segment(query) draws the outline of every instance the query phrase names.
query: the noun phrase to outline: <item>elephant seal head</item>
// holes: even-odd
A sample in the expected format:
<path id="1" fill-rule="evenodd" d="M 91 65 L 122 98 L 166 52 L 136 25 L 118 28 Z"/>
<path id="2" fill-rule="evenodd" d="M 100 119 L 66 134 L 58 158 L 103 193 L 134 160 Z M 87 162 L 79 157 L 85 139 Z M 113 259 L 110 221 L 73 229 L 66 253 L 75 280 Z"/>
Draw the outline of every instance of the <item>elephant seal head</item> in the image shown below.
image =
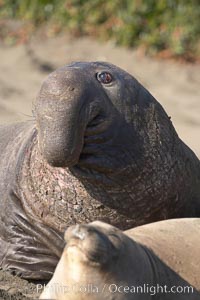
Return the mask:
<path id="1" fill-rule="evenodd" d="M 102 173 L 107 175 L 120 173 L 127 168 L 135 168 L 138 164 L 140 157 L 146 158 L 152 149 L 157 147 L 158 152 L 162 144 L 162 139 L 168 140 L 168 131 L 172 127 L 169 119 L 160 105 L 138 81 L 126 72 L 115 66 L 109 63 L 101 62 L 77 62 L 63 67 L 50 74 L 42 86 L 36 101 L 36 115 L 40 149 L 43 156 L 50 165 L 56 167 L 68 167 L 80 175 L 92 176 Z M 160 130 L 160 119 L 162 124 L 166 123 L 165 136 L 160 139 L 161 134 Z M 141 161 L 140 166 L 144 163 Z"/>
<path id="2" fill-rule="evenodd" d="M 66 246 L 52 278 L 45 289 L 40 299 L 50 298 L 59 300 L 66 299 L 84 299 L 82 300 L 91 299 L 95 300 L 100 299 L 114 299 L 118 300 L 127 299 L 132 299 L 132 294 L 123 292 L 117 289 L 122 289 L 122 286 L 130 286 L 137 282 L 138 279 L 144 270 L 141 271 L 141 260 L 143 253 L 136 243 L 134 242 L 120 230 L 103 222 L 96 221 L 86 225 L 76 225 L 69 227 L 65 234 Z"/>
<path id="3" fill-rule="evenodd" d="M 65 240 L 67 244 L 67 250 L 70 255 L 69 256 L 71 260 L 74 255 L 78 259 L 84 264 L 88 264 L 92 266 L 96 266 L 103 267 L 104 265 L 108 265 L 111 261 L 115 261 L 123 247 L 121 236 L 120 238 L 121 232 L 117 228 L 102 222 L 96 221 L 86 225 L 78 225 L 70 226 L 65 233 Z"/>

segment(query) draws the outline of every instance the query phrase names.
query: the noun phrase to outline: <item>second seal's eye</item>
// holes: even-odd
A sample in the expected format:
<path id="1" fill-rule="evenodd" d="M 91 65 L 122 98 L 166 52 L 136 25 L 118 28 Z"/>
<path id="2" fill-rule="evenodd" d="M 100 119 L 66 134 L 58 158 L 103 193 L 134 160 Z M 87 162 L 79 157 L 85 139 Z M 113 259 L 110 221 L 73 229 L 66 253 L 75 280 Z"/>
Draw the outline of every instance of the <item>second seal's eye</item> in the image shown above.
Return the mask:
<path id="1" fill-rule="evenodd" d="M 110 73 L 106 72 L 99 72 L 101 73 L 97 73 L 96 76 L 98 81 L 104 84 L 108 84 L 112 82 L 112 75 Z"/>

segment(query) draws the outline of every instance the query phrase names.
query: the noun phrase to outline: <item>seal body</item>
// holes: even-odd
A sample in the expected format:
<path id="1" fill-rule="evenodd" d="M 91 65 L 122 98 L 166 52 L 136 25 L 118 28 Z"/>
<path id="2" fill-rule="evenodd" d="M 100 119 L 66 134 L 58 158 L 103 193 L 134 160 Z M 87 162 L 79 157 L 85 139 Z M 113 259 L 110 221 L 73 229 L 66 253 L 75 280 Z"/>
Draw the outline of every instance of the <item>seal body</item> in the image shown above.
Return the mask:
<path id="1" fill-rule="evenodd" d="M 139 225 L 163 219 L 200 216 L 200 164 L 198 158 L 178 137 L 170 120 L 161 106 L 137 80 L 116 66 L 103 62 L 85 63 L 80 62 L 62 67 L 54 72 L 45 80 L 37 97 L 34 110 L 35 121 L 0 127 L 0 206 L 0 266 L 26 278 L 49 279 L 64 248 L 63 233 L 68 226 L 78 223 L 88 223 L 98 219 L 112 224 L 124 230 Z"/>
<path id="2" fill-rule="evenodd" d="M 200 262 L 199 258 L 200 248 L 199 240 L 200 228 L 200 220 L 191 218 L 189 219 L 177 219 L 162 221 L 142 226 L 123 232 L 107 224 L 100 222 L 94 222 L 87 225 L 79 225 L 70 227 L 65 234 L 65 238 L 67 243 L 53 276 L 41 295 L 39 299 L 46 299 L 65 300 L 108 299 L 125 300 L 129 299 L 140 300 L 149 300 L 153 298 L 160 300 L 195 300 L 199 299 L 200 293 Z"/>

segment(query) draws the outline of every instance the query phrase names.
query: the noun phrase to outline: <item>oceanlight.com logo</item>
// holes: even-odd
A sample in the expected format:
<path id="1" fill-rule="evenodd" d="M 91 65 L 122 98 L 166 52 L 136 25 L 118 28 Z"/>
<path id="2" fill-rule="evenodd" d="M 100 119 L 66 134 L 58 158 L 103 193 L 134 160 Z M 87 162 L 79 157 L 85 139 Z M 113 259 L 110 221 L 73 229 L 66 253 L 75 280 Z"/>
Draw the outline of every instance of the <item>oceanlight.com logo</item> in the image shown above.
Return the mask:
<path id="1" fill-rule="evenodd" d="M 153 285 L 145 284 L 137 286 L 130 286 L 122 285 L 110 284 L 108 288 L 110 293 L 116 293 L 129 294 L 127 293 L 134 294 L 148 294 L 152 296 L 156 295 L 157 294 L 166 294 L 170 293 L 175 294 L 190 294 L 194 292 L 194 288 L 191 286 L 175 286 L 169 287 L 166 285 L 162 286 L 158 284 L 157 285 Z"/>
<path id="2" fill-rule="evenodd" d="M 195 289 L 191 286 L 172 286 L 168 287 L 167 285 L 162 286 L 158 284 L 156 285 L 145 284 L 136 286 L 137 285 L 118 285 L 114 283 L 110 284 L 105 284 L 101 286 L 93 284 L 80 284 L 66 285 L 62 285 L 56 283 L 49 285 L 45 285 L 37 284 L 37 292 L 40 293 L 44 290 L 48 290 L 52 295 L 59 294 L 64 294 L 71 293 L 78 294 L 76 293 L 85 294 L 106 293 L 117 294 L 115 293 L 122 294 L 148 294 L 152 296 L 159 294 L 193 294 Z"/>

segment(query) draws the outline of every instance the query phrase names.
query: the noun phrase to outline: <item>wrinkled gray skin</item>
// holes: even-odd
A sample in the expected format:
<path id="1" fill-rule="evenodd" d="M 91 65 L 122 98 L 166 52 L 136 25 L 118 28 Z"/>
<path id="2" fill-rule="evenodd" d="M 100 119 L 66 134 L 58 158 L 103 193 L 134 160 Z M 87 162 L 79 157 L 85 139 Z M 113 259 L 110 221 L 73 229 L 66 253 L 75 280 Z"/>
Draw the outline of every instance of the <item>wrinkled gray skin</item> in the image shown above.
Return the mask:
<path id="1" fill-rule="evenodd" d="M 127 229 L 138 225 L 169 218 L 190 217 L 200 216 L 200 164 L 198 158 L 178 137 L 169 118 L 161 106 L 140 83 L 129 74 L 111 64 L 98 62 L 92 63 L 78 62 L 61 68 L 50 74 L 42 86 L 35 104 L 35 121 L 0 127 L 0 244 L 0 266 L 26 278 L 37 279 L 49 279 L 63 250 L 63 233 L 68 226 L 78 223 L 87 223 L 96 219 L 110 223 L 122 229 Z M 105 71 L 112 75 L 112 82 L 105 84 L 99 81 L 96 74 Z"/>
<path id="2" fill-rule="evenodd" d="M 123 232 L 108 224 L 96 221 L 86 225 L 76 225 L 69 227 L 65 234 L 66 244 L 62 255 L 52 278 L 41 295 L 39 299 L 70 300 L 152 300 L 200 300 L 200 245 L 199 241 L 200 231 L 200 218 L 187 218 L 183 219 L 167 220 L 145 225 Z M 65 286 L 69 290 L 64 290 Z"/>

